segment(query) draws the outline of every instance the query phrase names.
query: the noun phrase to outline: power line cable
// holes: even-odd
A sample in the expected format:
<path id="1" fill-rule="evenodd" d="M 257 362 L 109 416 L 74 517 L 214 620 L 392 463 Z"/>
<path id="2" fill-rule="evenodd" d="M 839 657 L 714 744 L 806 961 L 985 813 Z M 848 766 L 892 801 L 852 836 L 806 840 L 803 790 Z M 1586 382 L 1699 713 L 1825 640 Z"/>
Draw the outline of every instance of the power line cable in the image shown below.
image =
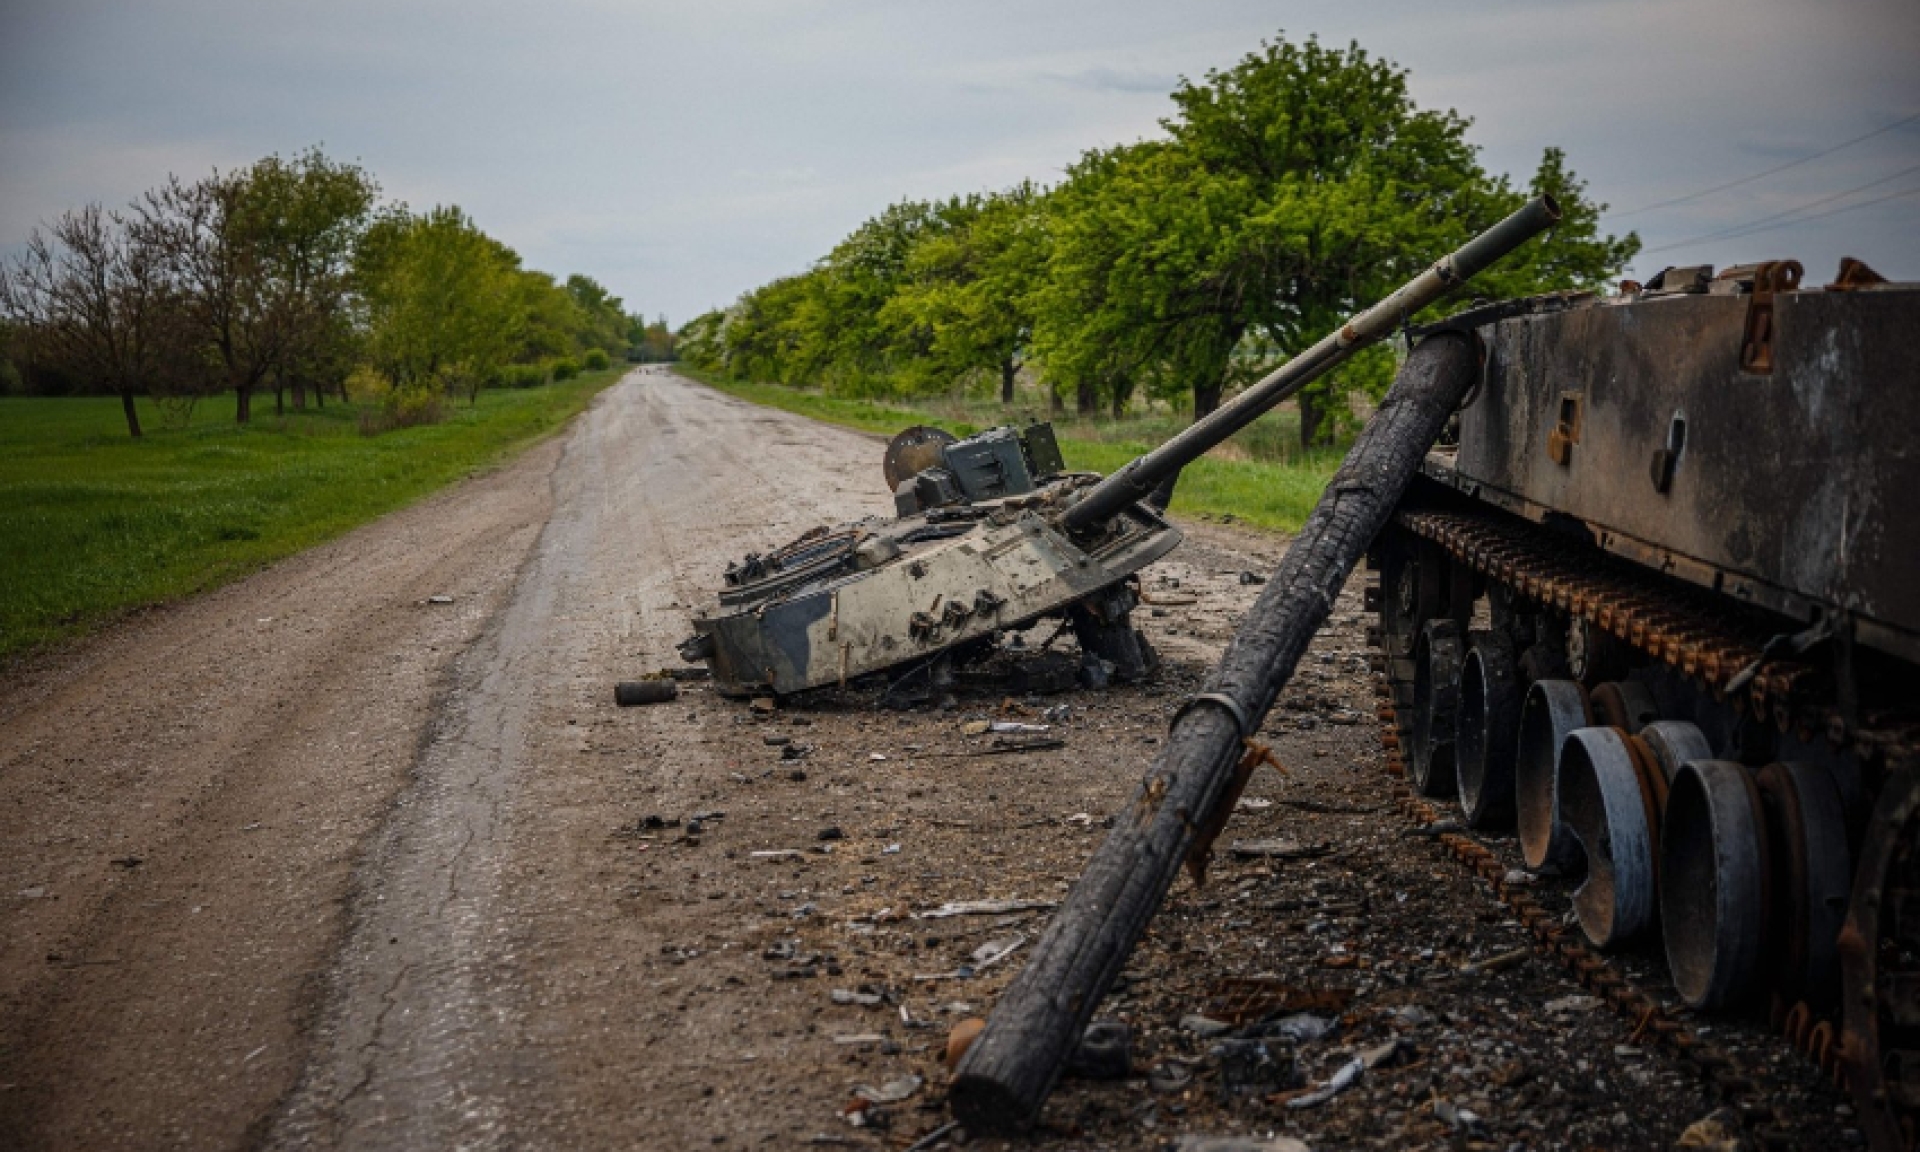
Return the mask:
<path id="1" fill-rule="evenodd" d="M 1719 192 L 1746 184 L 1827 156 L 1833 153 L 1896 129 L 1920 119 L 1919 111 L 1900 120 L 1807 156 L 1787 162 L 1757 173 L 1692 193 L 1621 212 L 1610 212 L 1606 214 L 1609 219 L 1621 219 L 1658 209 L 1692 201 Z"/>
<path id="2" fill-rule="evenodd" d="M 1914 165 L 1885 177 L 1853 188 L 1830 194 L 1776 213 L 1700 235 L 1644 250 L 1649 253 L 1700 242 L 1743 235 L 1756 226 L 1798 214 L 1834 201 L 1846 198 L 1896 180 L 1920 170 L 1920 165 Z"/>
<path id="3" fill-rule="evenodd" d="M 1920 186 L 1903 190 L 1810 216 L 1756 227 L 1730 238 L 1736 238 L 1823 219 L 1908 196 L 1920 195 Z M 1646 250 L 1647 253 L 1661 251 L 1698 241 L 1683 241 Z"/>

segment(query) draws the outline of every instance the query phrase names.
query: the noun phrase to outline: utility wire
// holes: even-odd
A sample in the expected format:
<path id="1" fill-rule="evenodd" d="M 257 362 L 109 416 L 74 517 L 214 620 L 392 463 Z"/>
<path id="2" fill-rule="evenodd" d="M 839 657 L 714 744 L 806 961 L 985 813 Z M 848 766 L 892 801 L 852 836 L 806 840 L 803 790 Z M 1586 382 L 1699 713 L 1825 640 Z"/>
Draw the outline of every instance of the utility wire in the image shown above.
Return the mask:
<path id="1" fill-rule="evenodd" d="M 1911 188 L 1813 215 L 1777 223 L 1761 225 L 1739 233 L 1736 238 L 1827 218 L 1896 199 L 1920 194 L 1920 186 Z M 1645 250 L 1649 253 L 1661 251 L 1696 242 L 1696 240 L 1679 242 Z"/>
<path id="2" fill-rule="evenodd" d="M 1628 211 L 1607 213 L 1608 219 L 1621 219 L 1657 209 L 1688 202 L 1722 191 L 1743 185 L 1824 157 L 1843 149 L 1901 127 L 1920 119 L 1920 111 L 1900 120 L 1810 155 L 1784 163 L 1755 174 L 1682 196 L 1645 205 Z"/>
<path id="3" fill-rule="evenodd" d="M 1649 253 L 1701 242 L 1747 234 L 1757 226 L 1787 217 L 1795 216 L 1810 209 L 1852 196 L 1920 171 L 1920 165 L 1914 165 L 1890 175 L 1853 188 L 1830 194 L 1776 213 L 1700 235 L 1644 250 Z"/>

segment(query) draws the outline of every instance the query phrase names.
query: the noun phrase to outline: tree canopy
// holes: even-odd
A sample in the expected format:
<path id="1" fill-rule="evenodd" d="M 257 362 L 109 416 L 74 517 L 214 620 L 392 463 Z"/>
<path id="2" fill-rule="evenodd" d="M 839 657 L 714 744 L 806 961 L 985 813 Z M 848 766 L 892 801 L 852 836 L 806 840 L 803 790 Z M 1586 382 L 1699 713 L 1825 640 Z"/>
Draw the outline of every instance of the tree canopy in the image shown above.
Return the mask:
<path id="1" fill-rule="evenodd" d="M 485 385 L 537 383 L 619 358 L 671 357 L 674 343 L 662 317 L 650 325 L 593 278 L 575 273 L 564 280 L 522 267 L 519 256 L 452 205 L 416 214 L 402 204 L 380 204 L 380 187 L 360 165 L 334 160 L 315 147 L 292 157 L 268 156 L 246 167 L 193 180 L 171 177 L 119 213 L 88 204 L 33 232 L 22 255 L 0 266 L 0 319 L 7 334 L 0 385 L 110 392 L 121 396 L 131 435 L 140 436 L 136 397 L 192 397 L 226 389 L 235 395 L 237 421 L 248 422 L 255 393 L 270 389 L 281 406 L 290 390 L 295 408 L 357 380 L 384 393 L 408 392 L 417 406 L 444 392 L 464 392 L 471 401 Z"/>
<path id="2" fill-rule="evenodd" d="M 1281 36 L 1230 66 L 1177 86 L 1162 137 L 1084 154 L 1050 190 L 1024 184 L 999 194 L 897 204 L 863 224 L 814 267 L 745 294 L 735 306 L 682 332 L 687 354 L 738 375 L 867 394 L 997 386 L 1009 402 L 1023 365 L 1055 397 L 1071 394 L 1084 412 L 1107 404 L 1117 414 L 1140 393 L 1211 411 L 1228 391 L 1303 348 L 1541 190 L 1553 192 L 1565 212 L 1557 229 L 1476 281 L 1475 293 L 1510 296 L 1598 285 L 1617 275 L 1638 249 L 1638 237 L 1602 235 L 1599 214 L 1560 149 L 1548 147 L 1524 191 L 1484 168 L 1461 114 L 1419 108 L 1410 97 L 1406 71 L 1353 45 L 1337 48 Z M 1391 364 L 1384 349 L 1317 383 L 1301 397 L 1303 441 L 1325 436 L 1348 391 L 1383 389 Z"/>

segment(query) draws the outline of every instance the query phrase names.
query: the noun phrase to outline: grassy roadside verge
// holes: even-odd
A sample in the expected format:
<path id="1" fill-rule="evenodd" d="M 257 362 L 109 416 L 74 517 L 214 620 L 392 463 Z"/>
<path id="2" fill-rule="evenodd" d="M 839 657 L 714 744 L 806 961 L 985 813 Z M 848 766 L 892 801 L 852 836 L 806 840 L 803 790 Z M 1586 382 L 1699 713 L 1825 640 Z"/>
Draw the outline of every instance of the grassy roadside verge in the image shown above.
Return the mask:
<path id="1" fill-rule="evenodd" d="M 1333 450 L 1286 462 L 1203 458 L 1184 469 L 1171 509 L 1177 515 L 1217 519 L 1230 516 L 1251 526 L 1288 533 L 1297 532 L 1338 466 L 1340 452 Z M 934 425 L 961 436 L 978 430 L 984 425 L 958 420 L 928 408 L 844 399 L 789 387 L 733 381 L 680 364 L 674 370 L 735 397 L 840 426 L 889 435 L 915 422 Z M 1102 438 L 1077 430 L 1073 420 L 1055 422 L 1068 467 L 1108 473 L 1158 443 L 1159 439 L 1121 440 Z"/>
<path id="2" fill-rule="evenodd" d="M 557 429 L 627 370 L 618 365 L 539 389 L 483 391 L 475 408 L 452 403 L 443 422 L 364 436 L 359 429 L 359 406 L 337 404 L 278 417 L 257 408 L 252 427 L 234 425 L 231 396 L 199 404 L 186 427 L 167 427 L 155 409 L 141 412 L 147 435 L 138 442 L 129 438 L 114 398 L 0 399 L 0 659 L 83 633 L 128 611 L 211 588 L 338 535 L 509 457 Z"/>

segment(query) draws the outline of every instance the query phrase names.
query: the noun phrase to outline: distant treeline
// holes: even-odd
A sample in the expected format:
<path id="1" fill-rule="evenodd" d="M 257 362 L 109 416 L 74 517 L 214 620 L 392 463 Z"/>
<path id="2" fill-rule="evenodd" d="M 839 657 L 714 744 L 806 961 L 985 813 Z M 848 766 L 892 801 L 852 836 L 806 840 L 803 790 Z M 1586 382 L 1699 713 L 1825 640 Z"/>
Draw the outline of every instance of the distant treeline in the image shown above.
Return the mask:
<path id="1" fill-rule="evenodd" d="M 377 182 L 358 165 L 334 161 L 315 148 L 287 160 L 272 155 L 248 167 L 188 182 L 173 176 L 120 211 L 88 203 L 35 230 L 20 256 L 0 267 L 0 391 L 42 395 L 111 394 L 120 396 L 131 435 L 141 435 L 136 397 L 187 407 L 203 396 L 233 392 L 238 422 L 250 421 L 255 396 L 271 392 L 277 411 L 336 398 L 377 399 L 395 424 L 430 419 L 447 395 L 473 400 L 484 386 L 534 386 L 623 359 L 670 359 L 673 340 L 663 316 L 650 324 L 588 276 L 555 277 L 523 267 L 515 251 L 484 233 L 456 206 L 416 214 L 400 203 L 381 204 Z"/>
<path id="2" fill-rule="evenodd" d="M 862 225 L 807 271 L 753 289 L 730 308 L 697 317 L 678 332 L 683 359 L 736 378 L 810 386 L 845 395 L 881 397 L 993 388 L 1009 403 L 1022 376 L 1035 380 L 1056 405 L 1121 414 L 1138 394 L 1206 414 L 1229 392 L 1315 340 L 1542 190 L 1558 198 L 1565 216 L 1554 232 L 1475 280 L 1474 295 L 1500 297 L 1601 285 L 1619 274 L 1640 247 L 1638 237 L 1601 235 L 1599 212 L 1557 148 L 1547 148 L 1525 192 L 1483 169 L 1460 114 L 1416 109 L 1403 70 L 1352 45 L 1341 50 L 1279 38 L 1199 84 L 1181 81 L 1161 138 L 1087 153 L 1051 188 L 1024 183 L 1002 192 L 897 204 Z M 1379 394 L 1391 376 L 1391 356 L 1382 348 L 1302 394 L 1302 443 L 1324 440 L 1355 389 Z"/>

